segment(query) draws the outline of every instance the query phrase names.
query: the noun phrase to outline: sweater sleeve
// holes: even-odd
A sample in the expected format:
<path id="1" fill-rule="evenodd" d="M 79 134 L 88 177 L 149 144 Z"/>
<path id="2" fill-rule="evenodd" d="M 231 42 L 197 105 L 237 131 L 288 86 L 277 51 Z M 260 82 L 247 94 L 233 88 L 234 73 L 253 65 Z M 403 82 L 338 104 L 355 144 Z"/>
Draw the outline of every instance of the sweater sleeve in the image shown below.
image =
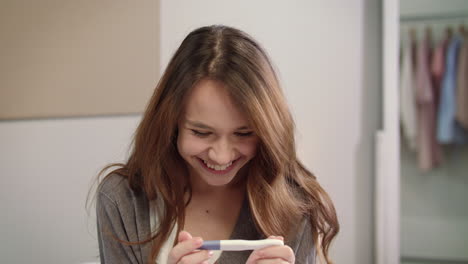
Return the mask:
<path id="1" fill-rule="evenodd" d="M 316 264 L 316 251 L 311 231 L 311 225 L 307 218 L 304 218 L 298 228 L 296 234 L 296 239 L 291 243 L 291 247 L 295 253 L 296 263 L 307 264 Z"/>
<path id="2" fill-rule="evenodd" d="M 139 263 L 139 262 L 135 253 L 134 246 L 129 246 L 117 241 L 114 237 L 125 241 L 129 241 L 122 216 L 119 210 L 118 204 L 107 195 L 101 192 L 99 192 L 97 196 L 96 210 L 99 248 L 101 264 L 112 263 Z"/>

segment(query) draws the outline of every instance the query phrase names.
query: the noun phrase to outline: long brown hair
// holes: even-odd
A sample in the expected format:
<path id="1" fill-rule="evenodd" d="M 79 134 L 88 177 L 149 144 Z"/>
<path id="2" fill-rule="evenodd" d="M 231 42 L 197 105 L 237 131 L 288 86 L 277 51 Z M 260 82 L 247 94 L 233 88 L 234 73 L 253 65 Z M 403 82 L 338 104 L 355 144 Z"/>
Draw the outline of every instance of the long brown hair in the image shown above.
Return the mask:
<path id="1" fill-rule="evenodd" d="M 316 180 L 315 176 L 301 164 L 296 155 L 294 132 L 295 126 L 271 62 L 262 47 L 247 34 L 237 29 L 220 25 L 197 28 L 187 36 L 173 56 L 157 86 L 134 136 L 132 152 L 127 162 L 108 174 L 119 174 L 127 178 L 132 189 L 144 192 L 148 200 L 162 199 L 165 206 L 160 209 L 161 223 L 157 230 L 147 240 L 136 243 L 153 242 L 149 261 L 153 264 L 160 250 L 176 223 L 180 233 L 184 225 L 186 202 L 183 194 L 192 194 L 186 165 L 177 150 L 177 124 L 181 117 L 185 97 L 190 89 L 199 81 L 206 78 L 222 82 L 227 88 L 232 99 L 247 116 L 260 142 L 256 156 L 249 163 L 249 171 L 245 181 L 247 193 L 252 215 L 258 230 L 264 235 L 282 235 L 287 237 L 299 219 L 306 216 L 312 227 L 312 236 L 318 251 L 323 255 L 327 263 L 331 263 L 328 254 L 330 243 L 339 231 L 339 225 L 332 201 Z M 117 164 L 112 164 L 105 168 L 102 172 Z"/>

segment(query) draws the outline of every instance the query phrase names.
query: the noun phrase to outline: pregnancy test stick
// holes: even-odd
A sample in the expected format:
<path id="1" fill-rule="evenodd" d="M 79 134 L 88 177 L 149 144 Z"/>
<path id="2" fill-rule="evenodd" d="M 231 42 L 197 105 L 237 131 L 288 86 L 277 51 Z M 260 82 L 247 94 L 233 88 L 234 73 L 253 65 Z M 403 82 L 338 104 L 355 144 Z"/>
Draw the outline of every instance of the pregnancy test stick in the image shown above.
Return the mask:
<path id="1" fill-rule="evenodd" d="M 262 240 L 218 240 L 204 241 L 202 245 L 199 249 L 204 250 L 215 250 L 232 251 L 236 251 L 253 250 L 262 248 L 270 246 L 282 246 L 284 245 L 283 241 L 276 239 L 266 239 Z"/>

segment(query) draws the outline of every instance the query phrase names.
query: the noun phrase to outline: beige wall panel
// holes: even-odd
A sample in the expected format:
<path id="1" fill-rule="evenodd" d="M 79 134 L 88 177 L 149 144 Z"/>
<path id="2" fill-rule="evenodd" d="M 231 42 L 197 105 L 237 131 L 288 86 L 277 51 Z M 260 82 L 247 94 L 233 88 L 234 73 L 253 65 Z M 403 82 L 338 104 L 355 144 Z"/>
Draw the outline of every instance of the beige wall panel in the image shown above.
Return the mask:
<path id="1" fill-rule="evenodd" d="M 120 0 L 40 0 L 3 0 L 0 10 L 0 119 L 22 119 L 127 114 L 142 112 L 159 78 L 159 1 L 147 0 L 134 1 Z"/>

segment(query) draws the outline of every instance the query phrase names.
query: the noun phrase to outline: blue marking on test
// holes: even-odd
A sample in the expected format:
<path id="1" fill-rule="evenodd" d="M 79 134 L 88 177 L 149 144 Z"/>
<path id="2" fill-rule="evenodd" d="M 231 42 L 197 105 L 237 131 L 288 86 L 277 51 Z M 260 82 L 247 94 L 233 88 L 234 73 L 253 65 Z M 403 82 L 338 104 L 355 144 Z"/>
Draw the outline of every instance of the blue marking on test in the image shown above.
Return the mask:
<path id="1" fill-rule="evenodd" d="M 212 240 L 210 241 L 204 241 L 201 247 L 197 248 L 199 249 L 204 250 L 220 250 L 220 241 L 218 240 Z"/>

